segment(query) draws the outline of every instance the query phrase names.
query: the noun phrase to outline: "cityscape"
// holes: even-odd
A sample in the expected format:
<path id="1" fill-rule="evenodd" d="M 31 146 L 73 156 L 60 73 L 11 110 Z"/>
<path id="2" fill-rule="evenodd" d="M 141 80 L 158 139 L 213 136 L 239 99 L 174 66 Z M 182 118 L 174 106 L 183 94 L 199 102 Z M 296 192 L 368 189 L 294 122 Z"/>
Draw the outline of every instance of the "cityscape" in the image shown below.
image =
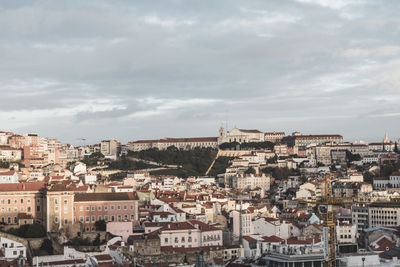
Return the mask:
<path id="1" fill-rule="evenodd" d="M 382 267 L 400 267 L 400 0 L 193 0 L 0 0 L 0 267 Z"/>
<path id="2" fill-rule="evenodd" d="M 35 133 L 20 134 L 6 131 L 0 132 L 0 200 L 1 204 L 0 225 L 1 262 L 5 266 L 324 266 L 378 266 L 398 266 L 400 226 L 400 171 L 398 140 L 392 141 L 386 133 L 378 142 L 347 142 L 341 134 L 303 134 L 299 132 L 287 133 L 278 131 L 266 132 L 256 129 L 226 129 L 221 125 L 214 137 L 167 138 L 152 140 L 134 140 L 123 144 L 116 139 L 104 140 L 96 144 L 71 145 L 60 142 L 57 138 L 47 138 Z"/>

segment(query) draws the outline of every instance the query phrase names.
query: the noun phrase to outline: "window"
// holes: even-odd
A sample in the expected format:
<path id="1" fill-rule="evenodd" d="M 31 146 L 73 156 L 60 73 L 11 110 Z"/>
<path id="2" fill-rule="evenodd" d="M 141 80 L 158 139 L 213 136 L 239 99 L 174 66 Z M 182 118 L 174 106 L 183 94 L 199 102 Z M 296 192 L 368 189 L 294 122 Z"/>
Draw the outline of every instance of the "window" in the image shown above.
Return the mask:
<path id="1" fill-rule="evenodd" d="M 55 204 L 58 204 L 58 199 L 55 198 L 54 201 Z"/>
<path id="2" fill-rule="evenodd" d="M 98 211 L 101 211 L 102 210 L 102 206 L 98 206 Z"/>
<path id="3" fill-rule="evenodd" d="M 101 219 L 102 221 L 102 216 L 100 214 L 98 217 L 99 222 Z"/>
<path id="4" fill-rule="evenodd" d="M 68 224 L 68 219 L 65 219 L 64 222 L 64 224 Z"/>
<path id="5" fill-rule="evenodd" d="M 119 206 L 118 204 L 117 209 L 120 210 L 121 208 L 120 204 Z"/>
<path id="6" fill-rule="evenodd" d="M 121 221 L 122 216 L 120 215 L 118 215 L 118 221 Z"/>
<path id="7" fill-rule="evenodd" d="M 114 221 L 115 219 L 114 215 L 111 216 L 111 221 Z"/>
<path id="8" fill-rule="evenodd" d="M 124 205 L 124 210 L 127 210 L 127 205 Z"/>
<path id="9" fill-rule="evenodd" d="M 114 210 L 114 205 L 112 205 L 111 208 L 111 210 Z"/>
<path id="10" fill-rule="evenodd" d="M 58 212 L 58 206 L 55 206 L 55 212 Z"/>
<path id="11" fill-rule="evenodd" d="M 108 206 L 106 206 L 108 205 L 104 206 L 104 210 L 107 211 L 108 210 Z"/>
<path id="12" fill-rule="evenodd" d="M 21 197 L 20 201 L 22 205 L 24 202 L 24 201 Z"/>
<path id="13" fill-rule="evenodd" d="M 11 200 L 9 198 L 8 200 L 8 204 L 11 204 Z"/>
<path id="14" fill-rule="evenodd" d="M 68 204 L 68 200 L 64 200 L 64 205 L 67 205 Z"/>
<path id="15" fill-rule="evenodd" d="M 38 205 L 36 209 L 37 209 L 37 212 L 40 212 L 40 205 Z"/>
<path id="16" fill-rule="evenodd" d="M 185 237 L 182 237 L 181 241 L 184 242 L 185 242 Z"/>
<path id="17" fill-rule="evenodd" d="M 90 207 L 88 206 L 86 206 L 86 211 L 90 211 Z"/>
<path id="18" fill-rule="evenodd" d="M 134 208 L 133 204 L 132 206 L 131 204 L 130 209 L 133 210 Z"/>
<path id="19" fill-rule="evenodd" d="M 81 211 L 83 211 L 83 206 L 80 206 L 79 209 Z"/>
<path id="20" fill-rule="evenodd" d="M 180 242 L 178 241 L 178 237 L 175 237 L 175 243 L 176 243 Z"/>
<path id="21" fill-rule="evenodd" d="M 94 211 L 95 211 L 95 206 L 91 206 L 91 210 Z"/>
<path id="22" fill-rule="evenodd" d="M 95 222 L 95 216 L 92 216 L 91 220 L 92 218 L 92 222 Z"/>
<path id="23" fill-rule="evenodd" d="M 165 238 L 164 242 L 165 240 L 165 243 L 168 243 L 168 238 Z"/>
<path id="24" fill-rule="evenodd" d="M 131 214 L 131 220 L 134 220 L 134 216 L 135 215 Z"/>
<path id="25" fill-rule="evenodd" d="M 86 222 L 90 222 L 90 217 L 88 216 L 86 216 Z"/>
<path id="26" fill-rule="evenodd" d="M 83 216 L 80 216 L 79 219 L 79 221 L 83 223 Z"/>
<path id="27" fill-rule="evenodd" d="M 104 218 L 104 219 L 107 223 L 108 219 L 108 215 L 105 215 Z"/>
<path id="28" fill-rule="evenodd" d="M 58 223 L 59 219 L 57 215 L 55 218 L 55 223 Z"/>

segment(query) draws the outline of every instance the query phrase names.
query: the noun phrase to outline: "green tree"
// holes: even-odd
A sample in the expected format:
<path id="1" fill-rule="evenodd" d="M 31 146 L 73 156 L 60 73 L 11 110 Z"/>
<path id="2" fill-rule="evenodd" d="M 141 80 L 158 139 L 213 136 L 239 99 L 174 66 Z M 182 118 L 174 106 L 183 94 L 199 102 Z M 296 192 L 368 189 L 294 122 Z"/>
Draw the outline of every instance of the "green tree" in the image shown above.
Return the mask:
<path id="1" fill-rule="evenodd" d="M 49 256 L 54 254 L 54 251 L 52 243 L 49 239 L 45 238 L 47 239 L 44 239 L 41 245 L 40 250 L 43 250 L 47 252 Z"/>
<path id="2" fill-rule="evenodd" d="M 100 244 L 100 235 L 99 232 L 93 242 L 94 247 L 95 246 L 99 246 Z"/>
<path id="3" fill-rule="evenodd" d="M 245 172 L 245 174 L 256 174 L 256 170 L 252 167 L 249 167 Z"/>
<path id="4" fill-rule="evenodd" d="M 95 225 L 96 231 L 106 231 L 106 224 L 105 220 L 99 220 L 95 222 Z"/>

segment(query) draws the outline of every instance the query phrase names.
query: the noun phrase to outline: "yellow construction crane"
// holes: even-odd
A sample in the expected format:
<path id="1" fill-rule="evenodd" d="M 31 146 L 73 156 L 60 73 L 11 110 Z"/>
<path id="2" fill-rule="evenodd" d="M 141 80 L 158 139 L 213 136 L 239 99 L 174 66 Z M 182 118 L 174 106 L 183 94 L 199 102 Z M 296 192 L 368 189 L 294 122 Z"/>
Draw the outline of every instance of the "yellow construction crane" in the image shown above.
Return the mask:
<path id="1" fill-rule="evenodd" d="M 342 198 L 333 197 L 332 188 L 332 181 L 335 176 L 331 173 L 327 173 L 325 177 L 325 190 L 323 199 L 320 201 L 305 201 L 305 203 L 317 205 L 320 213 L 324 215 L 323 226 L 324 258 L 325 258 L 324 265 L 326 267 L 337 267 L 336 256 L 336 245 L 337 241 L 336 234 L 336 225 L 333 206 L 340 206 L 346 204 L 362 203 L 355 198 Z"/>

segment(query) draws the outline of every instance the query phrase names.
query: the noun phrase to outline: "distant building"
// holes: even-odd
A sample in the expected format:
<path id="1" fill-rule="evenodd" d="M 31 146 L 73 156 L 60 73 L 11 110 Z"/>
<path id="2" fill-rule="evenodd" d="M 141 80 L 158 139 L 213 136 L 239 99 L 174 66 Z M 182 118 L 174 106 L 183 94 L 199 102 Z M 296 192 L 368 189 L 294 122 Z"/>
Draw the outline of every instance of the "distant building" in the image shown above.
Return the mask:
<path id="1" fill-rule="evenodd" d="M 106 157 L 104 158 L 115 159 L 120 156 L 121 149 L 121 145 L 119 141 L 115 139 L 110 139 L 112 140 L 105 140 L 101 141 L 101 150 L 100 152 Z"/>
<path id="2" fill-rule="evenodd" d="M 0 146 L 0 161 L 17 161 L 21 160 L 22 156 L 22 152 L 21 149 L 18 149 L 7 146 Z"/>
<path id="3" fill-rule="evenodd" d="M 226 132 L 225 128 L 221 127 L 219 130 L 219 134 L 218 141 L 219 144 L 227 142 L 236 142 L 240 143 L 251 142 L 264 142 L 265 140 L 264 133 L 258 130 L 254 129 L 244 129 L 234 128 L 230 131 Z"/>
<path id="4" fill-rule="evenodd" d="M 278 143 L 285 137 L 285 133 L 283 132 L 266 132 L 264 135 L 264 140 L 267 141 L 274 143 Z"/>
<path id="5" fill-rule="evenodd" d="M 18 173 L 13 170 L 5 172 L 0 172 L 0 182 L 1 184 L 6 183 L 18 183 L 18 177 L 19 179 Z"/>
<path id="6" fill-rule="evenodd" d="M 179 149 L 184 150 L 188 150 L 193 149 L 197 147 L 202 148 L 217 148 L 218 145 L 216 137 L 197 137 L 195 138 L 167 138 L 155 140 L 141 140 L 130 142 L 128 142 L 128 149 L 132 151 L 140 151 L 155 148 L 159 150 L 165 150 L 169 147 L 173 146 Z"/>
<path id="7" fill-rule="evenodd" d="M 294 134 L 296 135 L 289 136 L 284 138 L 283 140 L 290 146 L 296 146 L 302 148 L 304 148 L 312 144 L 319 145 L 323 145 L 327 143 L 336 143 L 338 144 L 343 143 L 343 136 L 335 134 L 323 135 L 300 135 Z"/>
<path id="8" fill-rule="evenodd" d="M 16 259 L 20 257 L 26 258 L 26 247 L 21 243 L 4 237 L 0 237 L 0 253 L 1 251 L 0 257 L 2 256 L 7 260 L 11 260 Z"/>

